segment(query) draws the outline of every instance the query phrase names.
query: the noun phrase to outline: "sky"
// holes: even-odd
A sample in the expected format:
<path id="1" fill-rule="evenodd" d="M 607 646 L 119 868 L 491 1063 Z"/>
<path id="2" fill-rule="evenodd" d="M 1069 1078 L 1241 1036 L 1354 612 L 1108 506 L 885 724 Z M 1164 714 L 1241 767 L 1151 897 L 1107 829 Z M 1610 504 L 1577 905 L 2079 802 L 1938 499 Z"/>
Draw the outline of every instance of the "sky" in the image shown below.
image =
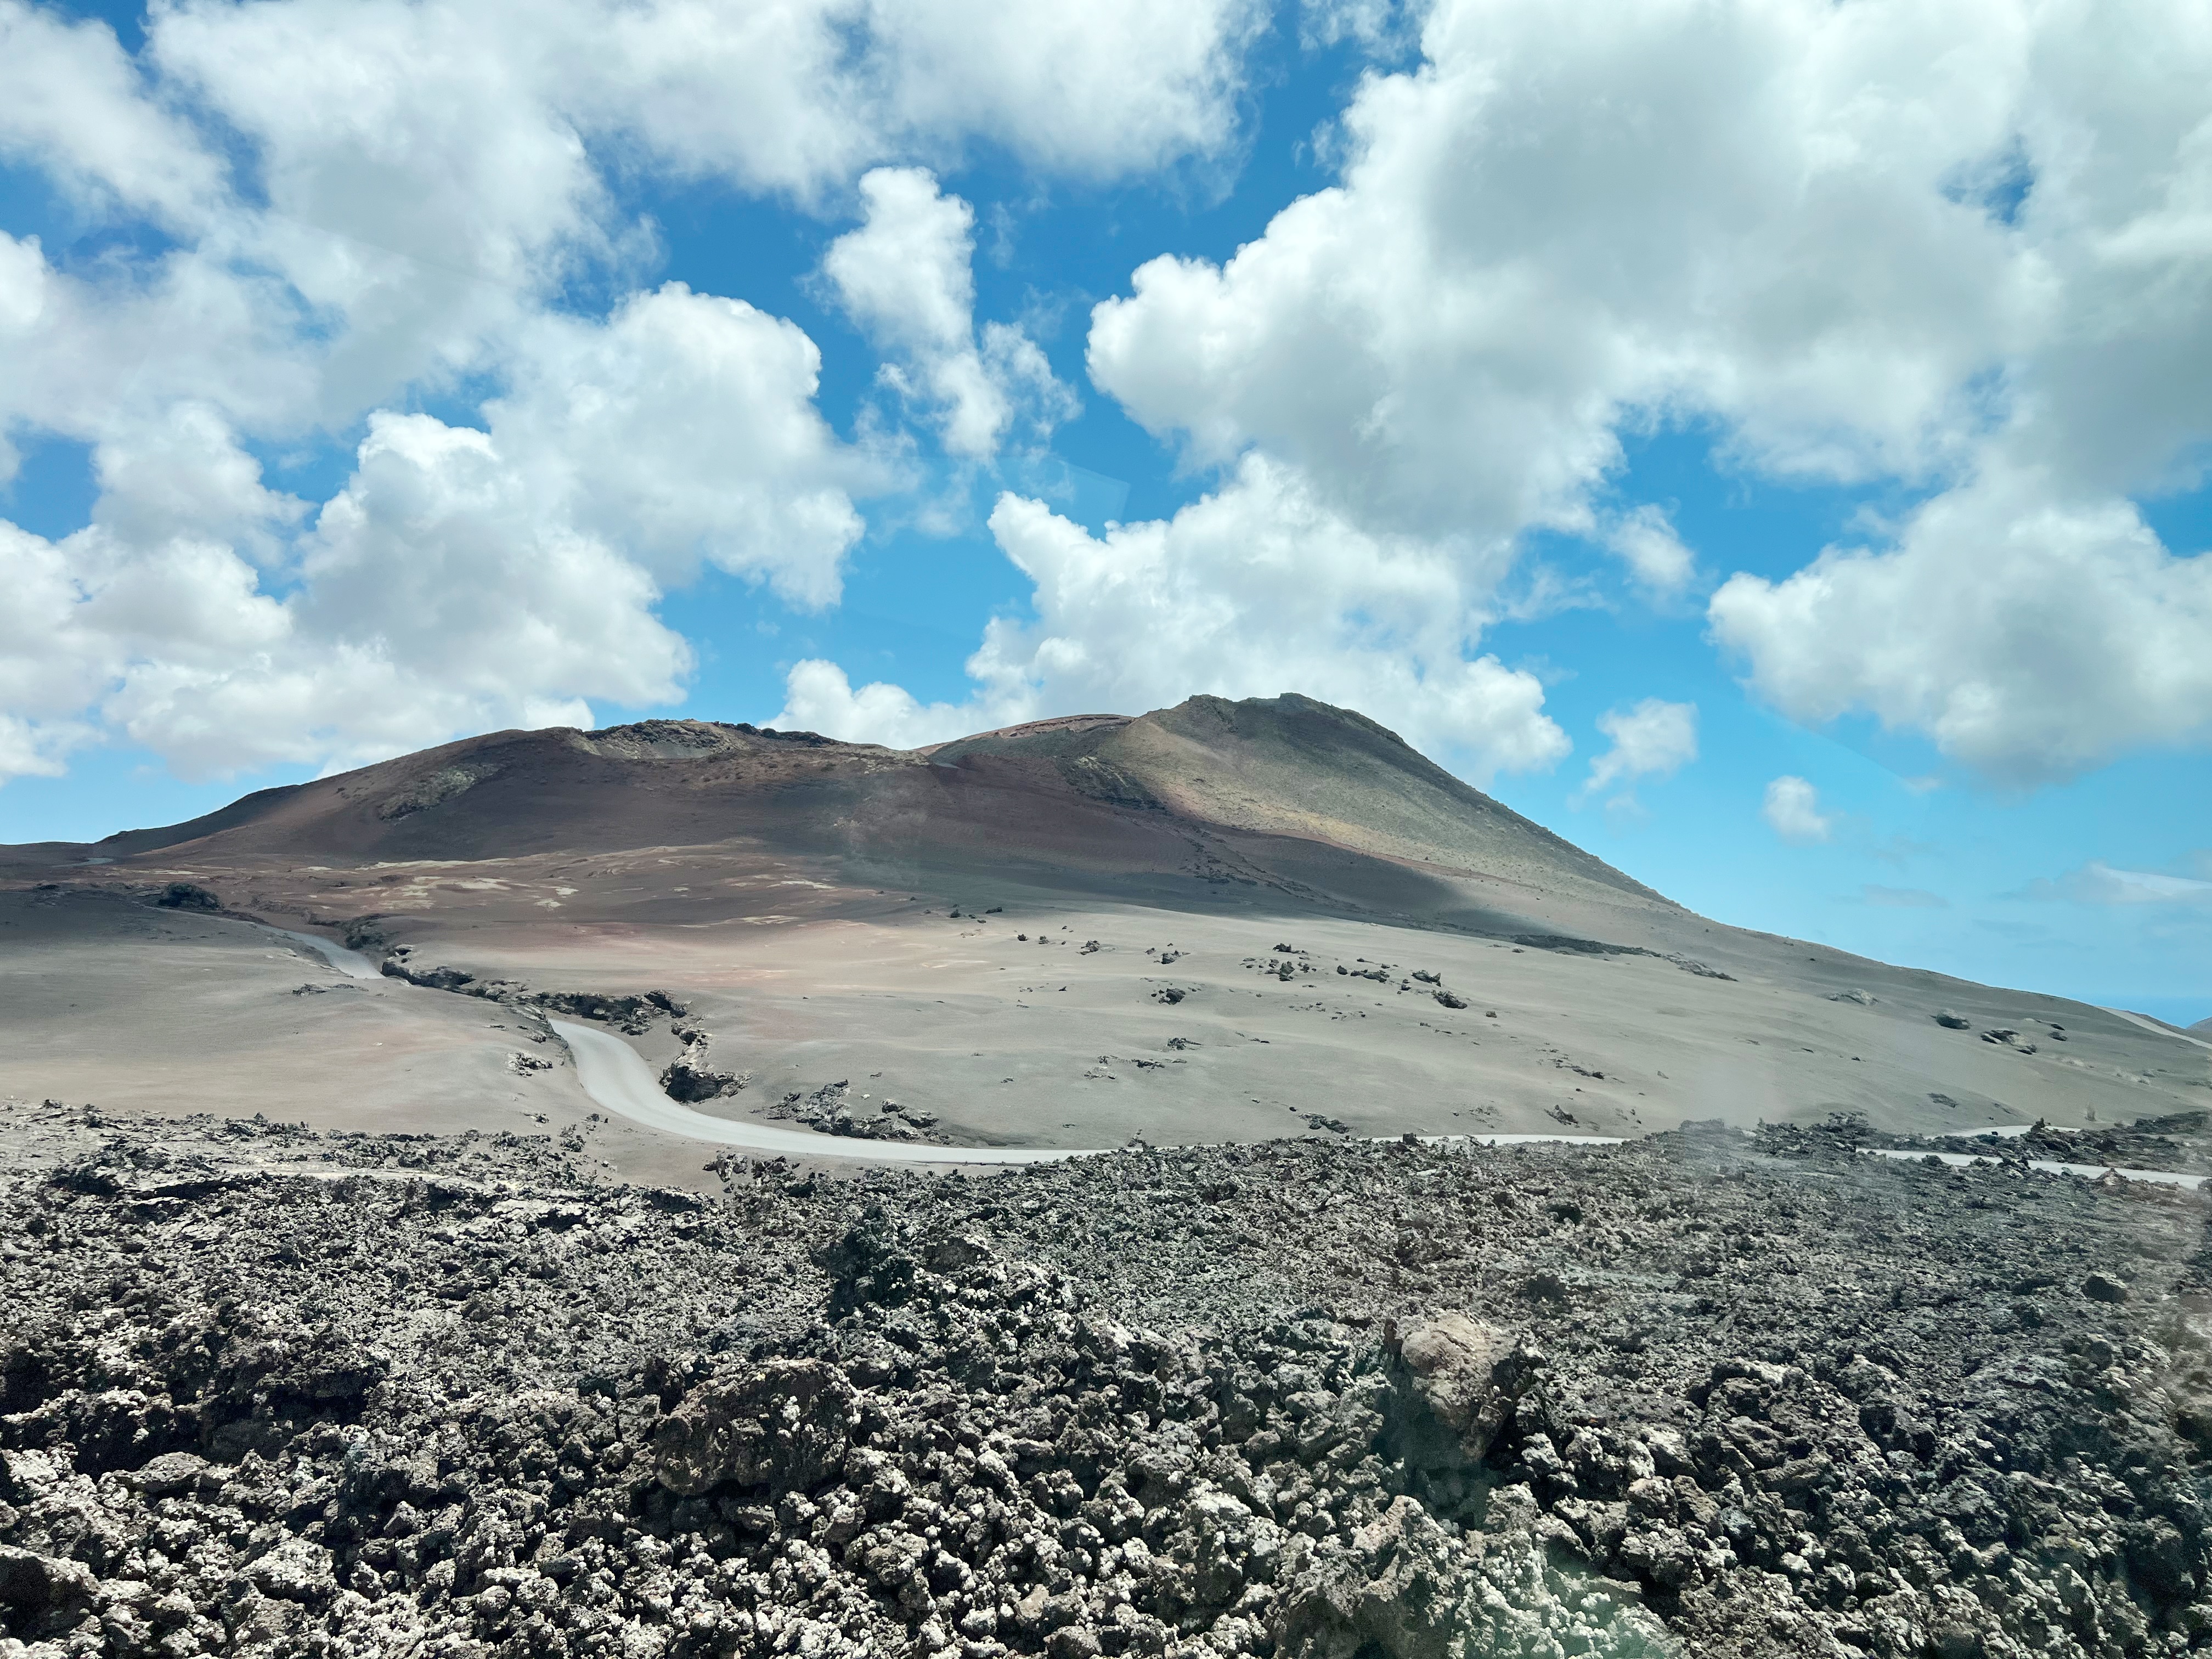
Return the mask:
<path id="1" fill-rule="evenodd" d="M 0 0 L 0 842 L 89 839 L 481 731 L 684 714 L 908 746 L 1044 716 L 1295 691 L 1362 710 L 1479 787 L 1700 912 L 1889 960 L 2194 1022 L 2212 1000 L 2212 21 L 2199 4 L 1787 0 L 1131 0 L 1040 8 L 997 0 L 196 1 L 138 7 Z"/>

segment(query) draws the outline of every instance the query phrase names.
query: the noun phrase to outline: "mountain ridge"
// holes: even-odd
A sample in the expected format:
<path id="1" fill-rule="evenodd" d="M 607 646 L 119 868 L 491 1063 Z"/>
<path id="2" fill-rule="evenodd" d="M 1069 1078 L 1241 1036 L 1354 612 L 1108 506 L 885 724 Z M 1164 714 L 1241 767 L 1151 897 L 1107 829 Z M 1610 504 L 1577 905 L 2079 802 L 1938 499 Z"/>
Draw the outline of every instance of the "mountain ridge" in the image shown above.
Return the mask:
<path id="1" fill-rule="evenodd" d="M 1298 862 L 1287 843 L 1304 843 L 1406 868 L 1565 892 L 1638 908 L 1678 906 L 1446 771 L 1370 718 L 1291 692 L 1264 700 L 1200 696 L 1142 715 L 1065 715 L 905 750 L 743 723 L 659 719 L 601 728 L 513 729 L 470 737 L 300 785 L 258 791 L 181 824 L 119 832 L 84 848 L 88 856 L 120 861 L 190 848 L 195 856 L 311 856 L 385 862 L 710 843 L 738 836 L 810 851 L 838 845 L 872 859 L 927 858 L 935 848 L 988 848 L 1104 868 L 1183 866 L 1192 836 L 1257 838 Z"/>

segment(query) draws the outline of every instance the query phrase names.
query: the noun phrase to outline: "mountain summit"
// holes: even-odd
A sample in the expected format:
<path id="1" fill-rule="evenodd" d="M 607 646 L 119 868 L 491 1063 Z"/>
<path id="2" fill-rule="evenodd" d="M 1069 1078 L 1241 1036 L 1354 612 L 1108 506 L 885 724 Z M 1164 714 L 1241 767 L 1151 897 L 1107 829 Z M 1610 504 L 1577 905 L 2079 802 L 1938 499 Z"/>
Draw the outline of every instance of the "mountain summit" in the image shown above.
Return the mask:
<path id="1" fill-rule="evenodd" d="M 1328 843 L 1374 855 L 1539 884 L 1562 879 L 1653 901 L 1660 896 L 1445 771 L 1378 723 L 1354 712 L 1290 692 L 1273 698 L 1236 701 L 1203 695 L 1139 718 L 1091 716 L 1045 721 L 965 738 L 933 750 L 939 763 L 984 754 L 1050 755 L 1070 783 L 1088 793 L 1166 810 L 1191 821 Z"/>

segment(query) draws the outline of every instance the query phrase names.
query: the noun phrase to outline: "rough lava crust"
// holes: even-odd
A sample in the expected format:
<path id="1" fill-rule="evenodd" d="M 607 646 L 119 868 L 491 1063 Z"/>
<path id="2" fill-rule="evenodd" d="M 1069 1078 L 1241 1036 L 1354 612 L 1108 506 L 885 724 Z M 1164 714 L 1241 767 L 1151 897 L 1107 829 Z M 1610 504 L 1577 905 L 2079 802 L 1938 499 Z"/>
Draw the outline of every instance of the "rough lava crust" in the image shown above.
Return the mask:
<path id="1" fill-rule="evenodd" d="M 2197 1194 L 1984 1168 L 1871 1163 L 1844 1137 L 1692 1128 L 1607 1149 L 1307 1143 L 1120 1154 L 969 1179 L 877 1172 L 839 1182 L 781 1162 L 726 1164 L 720 1198 L 606 1183 L 582 1137 L 324 1136 L 264 1121 L 131 1122 L 50 1104 L 6 1115 L 0 1286 L 13 1313 L 0 1362 L 0 1650 L 16 1659 L 107 1655 L 1139 1655 L 1465 1659 L 1498 1655 L 2110 1656 L 2193 1652 L 2208 1633 L 2206 1205 Z"/>

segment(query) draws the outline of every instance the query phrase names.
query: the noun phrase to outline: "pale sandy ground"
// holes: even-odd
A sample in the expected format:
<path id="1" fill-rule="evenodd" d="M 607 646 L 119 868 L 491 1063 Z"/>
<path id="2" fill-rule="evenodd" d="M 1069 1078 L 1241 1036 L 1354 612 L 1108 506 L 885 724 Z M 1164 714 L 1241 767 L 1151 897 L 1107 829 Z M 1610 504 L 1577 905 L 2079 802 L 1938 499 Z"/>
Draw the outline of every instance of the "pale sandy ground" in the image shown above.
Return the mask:
<path id="1" fill-rule="evenodd" d="M 1968 986 L 1686 921 L 1686 942 L 1734 980 L 1706 979 L 1655 957 L 1591 957 L 1339 916 L 1286 920 L 1243 900 L 1203 909 L 1067 900 L 981 878 L 951 888 L 877 890 L 843 884 L 824 866 L 694 851 L 295 875 L 258 896 L 319 915 L 379 911 L 419 966 L 449 964 L 546 988 L 621 994 L 664 988 L 688 1002 L 718 1069 L 749 1075 L 746 1089 L 702 1109 L 755 1118 L 781 1096 L 844 1080 L 859 1108 L 895 1098 L 967 1144 L 1074 1147 L 1205 1142 L 1306 1133 L 1323 1117 L 1357 1134 L 1530 1132 L 1638 1134 L 1693 1119 L 1804 1121 L 1856 1109 L 1886 1129 L 1942 1131 L 2031 1121 L 2112 1122 L 2212 1105 L 2212 1054 L 2178 1036 L 2060 1000 Z M 0 893 L 0 1095 L 97 1102 L 108 1109 L 264 1114 L 330 1128 L 532 1130 L 582 1124 L 595 1152 L 635 1178 L 697 1182 L 711 1147 L 628 1123 L 597 1121 L 564 1055 L 527 1041 L 494 1005 L 381 980 L 362 987 L 242 924 L 143 908 L 118 897 Z M 1260 969 L 1285 944 L 1314 968 L 1285 983 Z M 1451 1012 L 1408 975 L 1431 971 L 1471 1006 Z M 665 1024 L 636 1044 L 656 1069 L 675 1052 Z M 2034 1055 L 1978 1040 L 1993 1026 L 2021 1029 Z M 1338 975 L 1337 965 L 1391 968 L 1387 984 Z M 551 1070 L 516 1075 L 516 1052 L 555 1059 Z M 256 897 L 250 878 L 222 880 L 233 904 Z M 1937 1027 L 1938 1007 L 1966 1015 L 1970 1031 Z M 309 981 L 345 988 L 295 996 Z"/>
<path id="2" fill-rule="evenodd" d="M 1895 969 L 1861 973 L 1872 1007 L 1766 975 L 1710 980 L 1654 957 L 1590 957 L 1342 921 L 1267 921 L 1128 907 L 1066 908 L 1015 902 L 981 921 L 894 912 L 880 919 L 592 930 L 515 949 L 494 931 L 443 945 L 438 960 L 561 988 L 665 985 L 691 1002 L 693 1023 L 715 1034 L 714 1064 L 754 1079 L 723 1110 L 845 1079 L 854 1091 L 933 1110 L 964 1138 L 1075 1146 L 1247 1139 L 1301 1131 L 1316 1114 L 1362 1133 L 1561 1131 L 1631 1135 L 1716 1115 L 1738 1124 L 1860 1109 L 1883 1128 L 1949 1130 L 2033 1120 L 2111 1121 L 2212 1104 L 2203 1055 L 2179 1041 L 2052 998 L 1980 994 Z M 1978 1030 L 1998 1024 L 2026 1030 L 2039 1014 L 2034 1056 L 1979 1041 Z M 1285 983 L 1258 969 L 1287 943 L 1316 969 Z M 1413 969 L 1434 972 L 1471 1006 L 1447 1011 L 1425 986 L 1400 989 Z M 1945 1030 L 1930 1018 L 1940 1006 L 1968 1014 L 1973 1031 Z M 1395 970 L 1386 985 L 1334 972 L 1387 963 Z"/>
<path id="3" fill-rule="evenodd" d="M 96 1104 L 107 1112 L 167 1115 L 198 1113 L 306 1122 L 317 1128 L 446 1133 L 471 1129 L 538 1133 L 574 1125 L 611 1164 L 634 1179 L 699 1183 L 701 1157 L 691 1144 L 600 1119 L 559 1047 L 533 1043 L 495 1007 L 385 980 L 352 981 L 305 951 L 289 949 L 248 924 L 81 895 L 55 897 L 0 891 L 0 1097 Z M 510 1060 L 518 1053 L 551 1061 L 549 1068 L 518 1075 Z"/>

